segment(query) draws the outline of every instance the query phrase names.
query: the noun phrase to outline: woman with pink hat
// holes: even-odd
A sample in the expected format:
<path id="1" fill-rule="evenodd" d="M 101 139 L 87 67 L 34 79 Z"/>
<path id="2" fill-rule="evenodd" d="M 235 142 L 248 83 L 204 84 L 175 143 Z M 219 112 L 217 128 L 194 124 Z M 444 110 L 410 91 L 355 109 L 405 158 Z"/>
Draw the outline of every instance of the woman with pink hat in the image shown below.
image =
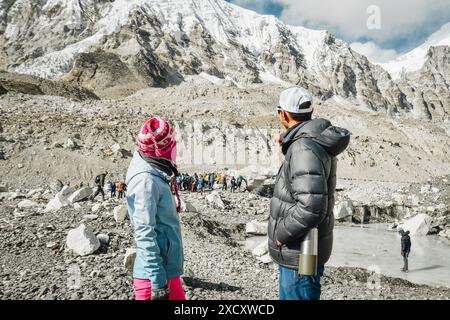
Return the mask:
<path id="1" fill-rule="evenodd" d="M 141 129 L 137 141 L 137 149 L 134 154 L 128 170 L 126 179 L 128 212 L 135 232 L 136 250 L 136 258 L 133 272 L 135 296 L 137 300 L 186 300 L 180 277 L 183 273 L 183 264 L 184 260 L 180 222 L 178 214 L 181 210 L 181 203 L 176 186 L 175 188 L 176 202 L 171 191 L 170 183 L 178 174 L 176 166 L 176 142 L 174 138 L 174 132 L 169 123 L 157 115 L 145 123 Z"/>

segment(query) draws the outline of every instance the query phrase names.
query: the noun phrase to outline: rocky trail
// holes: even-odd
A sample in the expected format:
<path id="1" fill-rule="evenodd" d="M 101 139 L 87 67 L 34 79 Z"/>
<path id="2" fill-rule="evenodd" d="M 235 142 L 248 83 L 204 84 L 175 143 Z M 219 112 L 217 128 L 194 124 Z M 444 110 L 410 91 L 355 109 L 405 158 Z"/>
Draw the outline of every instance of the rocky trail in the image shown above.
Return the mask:
<path id="1" fill-rule="evenodd" d="M 0 299 L 133 299 L 132 279 L 128 269 L 131 249 L 134 245 L 132 230 L 129 221 L 114 208 L 121 208 L 123 200 L 111 199 L 101 202 L 79 201 L 55 211 L 45 211 L 47 198 L 52 198 L 54 192 L 19 190 L 13 195 L 3 192 L 1 202 L 0 231 Z M 214 202 L 205 199 L 210 193 L 202 194 L 182 192 L 182 197 L 193 212 L 186 212 L 181 215 L 185 256 L 185 269 L 184 280 L 188 299 L 277 299 L 277 272 L 272 264 L 261 261 L 240 243 L 249 236 L 247 222 L 255 220 L 264 222 L 267 214 L 269 200 L 248 192 L 234 193 L 216 191 L 215 195 L 222 199 L 226 207 L 220 210 Z M 324 299 L 450 299 L 450 289 L 413 284 L 405 280 L 382 276 L 364 269 L 344 267 L 337 268 L 327 267 L 322 286 Z M 81 238 L 98 239 L 98 245 L 88 245 L 82 240 L 73 246 L 68 239 L 68 233 L 82 225 L 87 227 Z M 83 242 L 88 250 L 81 255 L 75 253 Z"/>

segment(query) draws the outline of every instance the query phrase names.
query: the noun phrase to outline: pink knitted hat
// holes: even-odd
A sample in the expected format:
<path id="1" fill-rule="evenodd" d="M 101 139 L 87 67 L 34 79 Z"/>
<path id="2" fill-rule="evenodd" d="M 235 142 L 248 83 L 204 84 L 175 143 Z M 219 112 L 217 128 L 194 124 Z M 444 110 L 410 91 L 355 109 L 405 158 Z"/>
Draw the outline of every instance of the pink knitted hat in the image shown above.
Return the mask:
<path id="1" fill-rule="evenodd" d="M 170 161 L 174 164 L 176 163 L 176 141 L 174 138 L 174 130 L 167 121 L 158 116 L 155 116 L 146 122 L 141 129 L 137 140 L 138 150 L 148 156 L 159 158 L 163 158 Z"/>

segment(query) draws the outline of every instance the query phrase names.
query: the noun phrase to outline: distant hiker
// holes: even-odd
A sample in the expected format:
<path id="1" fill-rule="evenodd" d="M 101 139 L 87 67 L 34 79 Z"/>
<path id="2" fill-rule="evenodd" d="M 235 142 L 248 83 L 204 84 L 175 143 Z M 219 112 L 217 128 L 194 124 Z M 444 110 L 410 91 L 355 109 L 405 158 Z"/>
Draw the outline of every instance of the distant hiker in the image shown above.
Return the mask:
<path id="1" fill-rule="evenodd" d="M 349 143 L 350 134 L 347 130 L 332 126 L 328 120 L 322 119 L 311 119 L 313 110 L 311 94 L 305 89 L 298 87 L 293 87 L 281 92 L 279 104 L 277 108 L 279 119 L 287 131 L 277 139 L 285 159 L 279 171 L 270 205 L 270 213 L 268 226 L 269 248 L 270 257 L 279 265 L 279 300 L 316 300 L 320 299 L 321 290 L 320 279 L 324 271 L 324 264 L 328 261 L 332 249 L 334 220 L 333 211 L 336 180 L 336 156 L 345 150 Z M 314 228 L 318 228 L 318 266 L 316 275 L 298 275 L 300 249 L 301 243 L 305 237 Z"/>
<path id="2" fill-rule="evenodd" d="M 134 228 L 136 247 L 136 256 L 133 273 L 135 296 L 136 300 L 186 300 L 180 277 L 183 273 L 183 265 L 184 261 L 180 221 L 178 214 L 181 210 L 181 202 L 178 195 L 178 183 L 173 183 L 175 190 L 175 198 L 172 194 L 169 183 L 174 182 L 178 172 L 176 166 L 176 142 L 174 138 L 174 131 L 168 122 L 159 117 L 154 117 L 143 125 L 138 136 L 137 150 L 135 151 L 127 172 L 126 181 L 128 187 L 127 203 L 130 219 Z"/>
<path id="3" fill-rule="evenodd" d="M 237 185 L 236 180 L 234 176 L 233 175 L 230 182 L 231 186 L 231 192 L 234 193 L 235 189 L 236 191 Z"/>
<path id="4" fill-rule="evenodd" d="M 192 192 L 196 192 L 197 190 L 198 181 L 198 177 L 197 172 L 196 174 L 195 172 L 193 177 L 191 177 L 191 183 L 190 187 L 191 187 L 190 191 Z"/>
<path id="5" fill-rule="evenodd" d="M 103 189 L 104 187 L 105 181 L 106 175 L 107 177 L 108 172 L 104 171 L 106 172 L 100 174 L 95 177 L 95 183 L 97 187 L 96 191 L 95 192 L 91 197 L 91 201 L 93 201 L 99 193 L 100 194 L 102 195 L 103 202 L 105 199 L 105 194 Z"/>
<path id="6" fill-rule="evenodd" d="M 403 272 L 408 272 L 408 259 L 411 248 L 411 240 L 409 235 L 410 231 L 404 231 L 404 230 L 400 228 L 399 231 L 400 236 L 401 234 L 401 254 L 403 257 L 404 267 L 400 270 Z"/>
<path id="7" fill-rule="evenodd" d="M 203 176 L 200 176 L 200 180 L 199 178 L 197 185 L 197 190 L 201 193 L 203 194 L 204 192 L 205 186 L 205 182 Z"/>
<path id="8" fill-rule="evenodd" d="M 182 190 L 182 187 L 183 175 L 178 175 L 177 178 L 178 189 L 181 190 Z"/>
<path id="9" fill-rule="evenodd" d="M 210 173 L 208 176 L 208 185 L 209 189 L 211 189 L 212 190 L 214 186 L 215 177 L 214 173 Z"/>
<path id="10" fill-rule="evenodd" d="M 247 190 L 247 188 L 248 184 L 246 179 L 241 175 L 239 175 L 237 179 L 237 187 L 240 192 L 241 190 L 242 181 L 243 182 L 245 182 L 245 190 Z"/>
<path id="11" fill-rule="evenodd" d="M 226 175 L 223 175 L 222 180 L 222 190 L 227 190 L 227 179 Z"/>
<path id="12" fill-rule="evenodd" d="M 124 188 L 124 184 L 123 182 L 119 182 L 117 186 L 118 196 L 119 199 L 122 199 L 123 197 Z"/>
<path id="13" fill-rule="evenodd" d="M 111 188 L 110 190 L 111 194 L 111 198 L 116 197 L 117 186 L 115 180 L 111 182 Z"/>
<path id="14" fill-rule="evenodd" d="M 183 188 L 183 190 L 188 191 L 186 190 L 190 190 L 190 182 L 191 178 L 189 174 L 187 172 L 184 177 Z"/>

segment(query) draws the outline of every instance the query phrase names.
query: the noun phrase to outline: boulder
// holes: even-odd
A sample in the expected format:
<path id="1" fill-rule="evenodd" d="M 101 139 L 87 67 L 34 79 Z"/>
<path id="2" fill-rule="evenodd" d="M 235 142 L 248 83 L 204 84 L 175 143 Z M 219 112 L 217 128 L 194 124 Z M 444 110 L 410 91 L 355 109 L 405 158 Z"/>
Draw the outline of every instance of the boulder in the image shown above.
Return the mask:
<path id="1" fill-rule="evenodd" d="M 189 202 L 186 202 L 181 199 L 180 198 L 181 202 L 181 206 L 182 212 L 198 212 L 196 208 Z"/>
<path id="2" fill-rule="evenodd" d="M 35 202 L 30 200 L 25 199 L 18 203 L 17 207 L 20 209 L 27 209 L 31 208 L 39 206 L 37 205 L 39 204 Z"/>
<path id="3" fill-rule="evenodd" d="M 136 256 L 136 249 L 134 248 L 127 248 L 126 251 L 124 259 L 124 267 L 131 273 L 133 272 L 134 264 Z"/>
<path id="4" fill-rule="evenodd" d="M 48 202 L 45 209 L 44 208 L 44 212 L 56 211 L 64 207 L 68 206 L 68 203 L 67 203 L 57 195 L 54 198 Z"/>
<path id="5" fill-rule="evenodd" d="M 64 146 L 66 148 L 73 150 L 77 148 L 77 144 L 76 143 L 73 139 L 69 138 L 68 138 L 65 143 Z"/>
<path id="6" fill-rule="evenodd" d="M 106 245 L 109 243 L 110 239 L 108 235 L 106 234 L 99 234 L 96 236 L 100 243 Z"/>
<path id="7" fill-rule="evenodd" d="M 260 257 L 268 253 L 269 250 L 268 245 L 268 241 L 266 238 L 266 240 L 262 242 L 252 250 L 252 254 L 255 256 Z"/>
<path id="8" fill-rule="evenodd" d="M 262 256 L 257 258 L 260 261 L 265 264 L 268 264 L 272 262 L 272 260 L 270 256 L 270 254 L 266 254 Z"/>
<path id="9" fill-rule="evenodd" d="M 246 224 L 246 234 L 257 235 L 265 235 L 267 234 L 268 224 L 267 222 L 260 222 L 256 220 L 252 220 L 252 221 Z"/>
<path id="10" fill-rule="evenodd" d="M 0 184 L 0 192 L 7 192 L 8 190 L 7 185 L 3 184 Z"/>
<path id="11" fill-rule="evenodd" d="M 76 190 L 75 188 L 68 186 L 63 186 L 59 192 L 60 195 L 65 198 L 68 199 Z"/>
<path id="12" fill-rule="evenodd" d="M 34 189 L 29 191 L 26 196 L 29 197 L 33 197 L 33 196 L 41 194 L 43 191 L 44 193 L 44 189 L 40 188 L 36 189 Z"/>
<path id="13" fill-rule="evenodd" d="M 66 243 L 68 248 L 73 251 L 76 255 L 85 256 L 94 253 L 100 246 L 100 242 L 90 228 L 82 224 L 78 228 L 72 229 L 68 232 Z"/>
<path id="14" fill-rule="evenodd" d="M 220 209 L 225 209 L 225 205 L 220 195 L 215 191 L 214 191 L 207 196 L 206 195 L 206 199 L 209 205 L 215 208 Z"/>
<path id="15" fill-rule="evenodd" d="M 74 203 L 87 199 L 92 195 L 93 191 L 90 187 L 82 187 L 74 192 L 68 197 L 68 201 L 73 204 Z"/>
<path id="16" fill-rule="evenodd" d="M 17 199 L 26 198 L 26 195 L 18 191 L 13 192 L 6 193 L 8 196 L 8 200 L 13 200 Z"/>
<path id="17" fill-rule="evenodd" d="M 126 218 L 128 213 L 127 208 L 127 206 L 123 205 L 119 205 L 114 208 L 113 211 L 114 218 L 117 223 L 122 223 Z"/>
<path id="18" fill-rule="evenodd" d="M 67 199 L 76 191 L 74 188 L 68 186 L 64 186 L 56 195 L 51 201 L 49 201 L 45 209 L 44 208 L 44 212 L 55 211 L 56 211 L 64 207 L 71 206 L 71 202 Z"/>
<path id="19" fill-rule="evenodd" d="M 351 200 L 347 199 L 336 204 L 333 211 L 335 219 L 340 220 L 344 219 L 353 215 L 353 205 Z"/>
<path id="20" fill-rule="evenodd" d="M 98 215 L 92 214 L 85 214 L 87 215 L 83 215 L 83 219 L 86 220 L 94 220 L 98 219 Z"/>
<path id="21" fill-rule="evenodd" d="M 274 184 L 265 184 L 260 186 L 255 189 L 255 193 L 262 197 L 271 198 L 272 198 L 274 190 Z"/>
<path id="22" fill-rule="evenodd" d="M 101 208 L 102 204 L 98 203 L 96 204 L 91 208 L 92 212 L 96 212 Z"/>
<path id="23" fill-rule="evenodd" d="M 116 143 L 114 144 L 110 147 L 110 148 L 113 153 L 116 154 L 121 151 L 121 147 L 120 144 Z"/>
<path id="24" fill-rule="evenodd" d="M 431 228 L 432 219 L 429 215 L 425 214 L 418 214 L 397 227 L 402 229 L 405 231 L 409 231 L 411 236 L 412 235 L 427 235 Z"/>

